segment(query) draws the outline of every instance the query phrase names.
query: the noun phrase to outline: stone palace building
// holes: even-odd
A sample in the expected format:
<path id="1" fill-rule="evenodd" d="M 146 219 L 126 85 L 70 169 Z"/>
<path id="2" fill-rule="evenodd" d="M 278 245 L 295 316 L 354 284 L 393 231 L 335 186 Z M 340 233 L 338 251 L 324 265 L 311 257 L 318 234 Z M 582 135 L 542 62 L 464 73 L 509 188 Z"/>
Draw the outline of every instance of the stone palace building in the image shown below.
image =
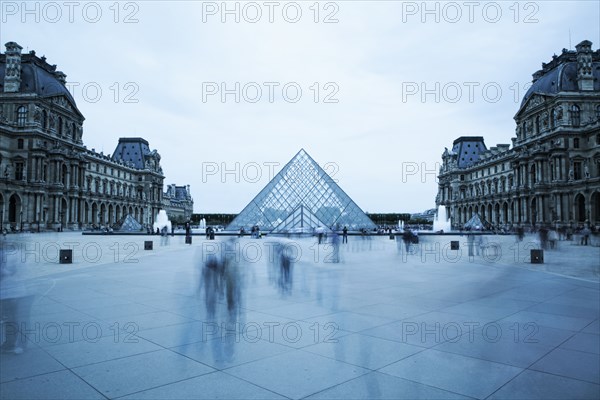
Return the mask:
<path id="1" fill-rule="evenodd" d="M 8 42 L 5 54 L 0 54 L 0 230 L 79 229 L 95 226 L 110 226 L 129 213 L 142 224 L 152 224 L 159 210 L 171 206 L 171 196 L 163 197 L 164 176 L 160 163 L 161 158 L 156 150 L 150 150 L 149 143 L 142 138 L 120 138 L 112 156 L 87 149 L 82 140 L 84 119 L 66 85 L 66 75 L 33 51 L 21 54 L 22 47 L 13 42 Z"/>
<path id="2" fill-rule="evenodd" d="M 444 151 L 438 179 L 439 187 L 436 203 L 438 207 L 446 207 L 454 227 L 460 227 L 477 212 L 481 219 L 496 227 L 505 227 L 519 224 L 529 226 L 544 224 L 563 226 L 587 223 L 600 225 L 600 50 L 592 51 L 592 42 L 584 41 L 577 45 L 575 52 L 565 49 L 533 75 L 533 83 L 525 95 L 516 116 L 516 137 L 512 137 L 512 145 L 500 144 L 488 149 L 480 136 L 460 137 L 454 141 L 452 149 Z"/>
<path id="3" fill-rule="evenodd" d="M 170 220 L 179 223 L 183 223 L 191 219 L 193 211 L 193 199 L 190 190 L 190 185 L 180 186 L 173 184 L 167 186 L 167 190 L 163 195 L 163 209 L 166 210 Z"/>

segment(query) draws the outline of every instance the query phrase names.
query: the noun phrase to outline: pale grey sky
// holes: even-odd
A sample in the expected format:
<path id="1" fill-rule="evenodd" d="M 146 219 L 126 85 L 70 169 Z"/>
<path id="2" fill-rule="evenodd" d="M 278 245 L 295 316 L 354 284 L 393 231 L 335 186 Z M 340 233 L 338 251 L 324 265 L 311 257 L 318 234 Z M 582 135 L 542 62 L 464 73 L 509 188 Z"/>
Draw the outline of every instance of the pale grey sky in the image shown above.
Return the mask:
<path id="1" fill-rule="evenodd" d="M 66 73 L 72 93 L 85 117 L 84 144 L 109 155 L 122 136 L 142 136 L 161 154 L 166 183 L 190 184 L 197 213 L 238 213 L 300 148 L 304 148 L 366 212 L 418 212 L 433 207 L 437 188 L 435 175 L 442 151 L 461 135 L 484 135 L 487 146 L 510 142 L 515 130 L 513 118 L 534 72 L 555 55 L 587 38 L 596 50 L 600 42 L 600 1 L 416 2 L 405 1 L 239 2 L 163 1 L 99 2 L 39 2 L 1 1 L 0 42 L 17 41 L 26 51 L 33 50 Z"/>

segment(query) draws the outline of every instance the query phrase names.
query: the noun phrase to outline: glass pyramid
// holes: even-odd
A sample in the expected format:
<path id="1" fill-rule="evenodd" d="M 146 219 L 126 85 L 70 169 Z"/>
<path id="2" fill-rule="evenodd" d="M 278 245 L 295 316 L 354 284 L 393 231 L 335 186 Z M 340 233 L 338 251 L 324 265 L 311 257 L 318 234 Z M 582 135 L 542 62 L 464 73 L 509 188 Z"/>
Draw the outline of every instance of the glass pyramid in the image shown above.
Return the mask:
<path id="1" fill-rule="evenodd" d="M 370 230 L 376 227 L 370 219 L 316 162 L 302 149 L 297 153 L 228 226 L 226 230 L 235 231 L 243 227 L 248 233 L 252 226 L 258 225 L 262 232 L 312 232 L 313 228 L 321 227 L 332 229 L 342 229 L 345 225 L 350 231 L 365 228 Z"/>

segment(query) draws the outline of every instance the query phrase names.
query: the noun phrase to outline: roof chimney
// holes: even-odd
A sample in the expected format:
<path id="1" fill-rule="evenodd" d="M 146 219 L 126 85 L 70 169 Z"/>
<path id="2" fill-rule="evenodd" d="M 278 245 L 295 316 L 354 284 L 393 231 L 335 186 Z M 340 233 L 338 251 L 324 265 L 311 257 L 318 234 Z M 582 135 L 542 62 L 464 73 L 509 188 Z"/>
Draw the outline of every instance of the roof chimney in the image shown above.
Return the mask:
<path id="1" fill-rule="evenodd" d="M 22 47 L 14 42 L 9 42 L 5 44 L 6 48 L 6 68 L 4 82 L 4 92 L 20 92 L 21 74 L 21 53 Z"/>
<path id="2" fill-rule="evenodd" d="M 592 50 L 591 48 L 592 44 L 590 41 L 584 40 L 576 46 L 577 56 L 577 81 L 579 90 L 584 91 L 590 91 L 594 90 L 594 82 L 592 60 Z"/>

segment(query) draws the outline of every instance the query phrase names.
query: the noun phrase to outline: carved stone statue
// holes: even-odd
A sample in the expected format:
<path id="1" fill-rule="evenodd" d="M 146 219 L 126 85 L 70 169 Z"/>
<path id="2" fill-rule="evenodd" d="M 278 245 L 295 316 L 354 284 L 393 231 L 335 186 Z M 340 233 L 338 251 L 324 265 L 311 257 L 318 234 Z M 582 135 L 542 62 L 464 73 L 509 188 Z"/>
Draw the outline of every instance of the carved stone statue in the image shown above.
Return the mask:
<path id="1" fill-rule="evenodd" d="M 41 108 L 35 106 L 34 115 L 34 122 L 35 122 L 39 125 L 41 125 L 42 113 Z"/>
<path id="2" fill-rule="evenodd" d="M 587 180 L 590 176 L 589 168 L 588 166 L 588 162 L 586 161 L 584 165 L 584 175 Z"/>
<path id="3" fill-rule="evenodd" d="M 56 127 L 57 118 L 56 117 L 54 114 L 50 114 L 49 119 L 49 128 L 52 130 L 54 130 Z"/>

